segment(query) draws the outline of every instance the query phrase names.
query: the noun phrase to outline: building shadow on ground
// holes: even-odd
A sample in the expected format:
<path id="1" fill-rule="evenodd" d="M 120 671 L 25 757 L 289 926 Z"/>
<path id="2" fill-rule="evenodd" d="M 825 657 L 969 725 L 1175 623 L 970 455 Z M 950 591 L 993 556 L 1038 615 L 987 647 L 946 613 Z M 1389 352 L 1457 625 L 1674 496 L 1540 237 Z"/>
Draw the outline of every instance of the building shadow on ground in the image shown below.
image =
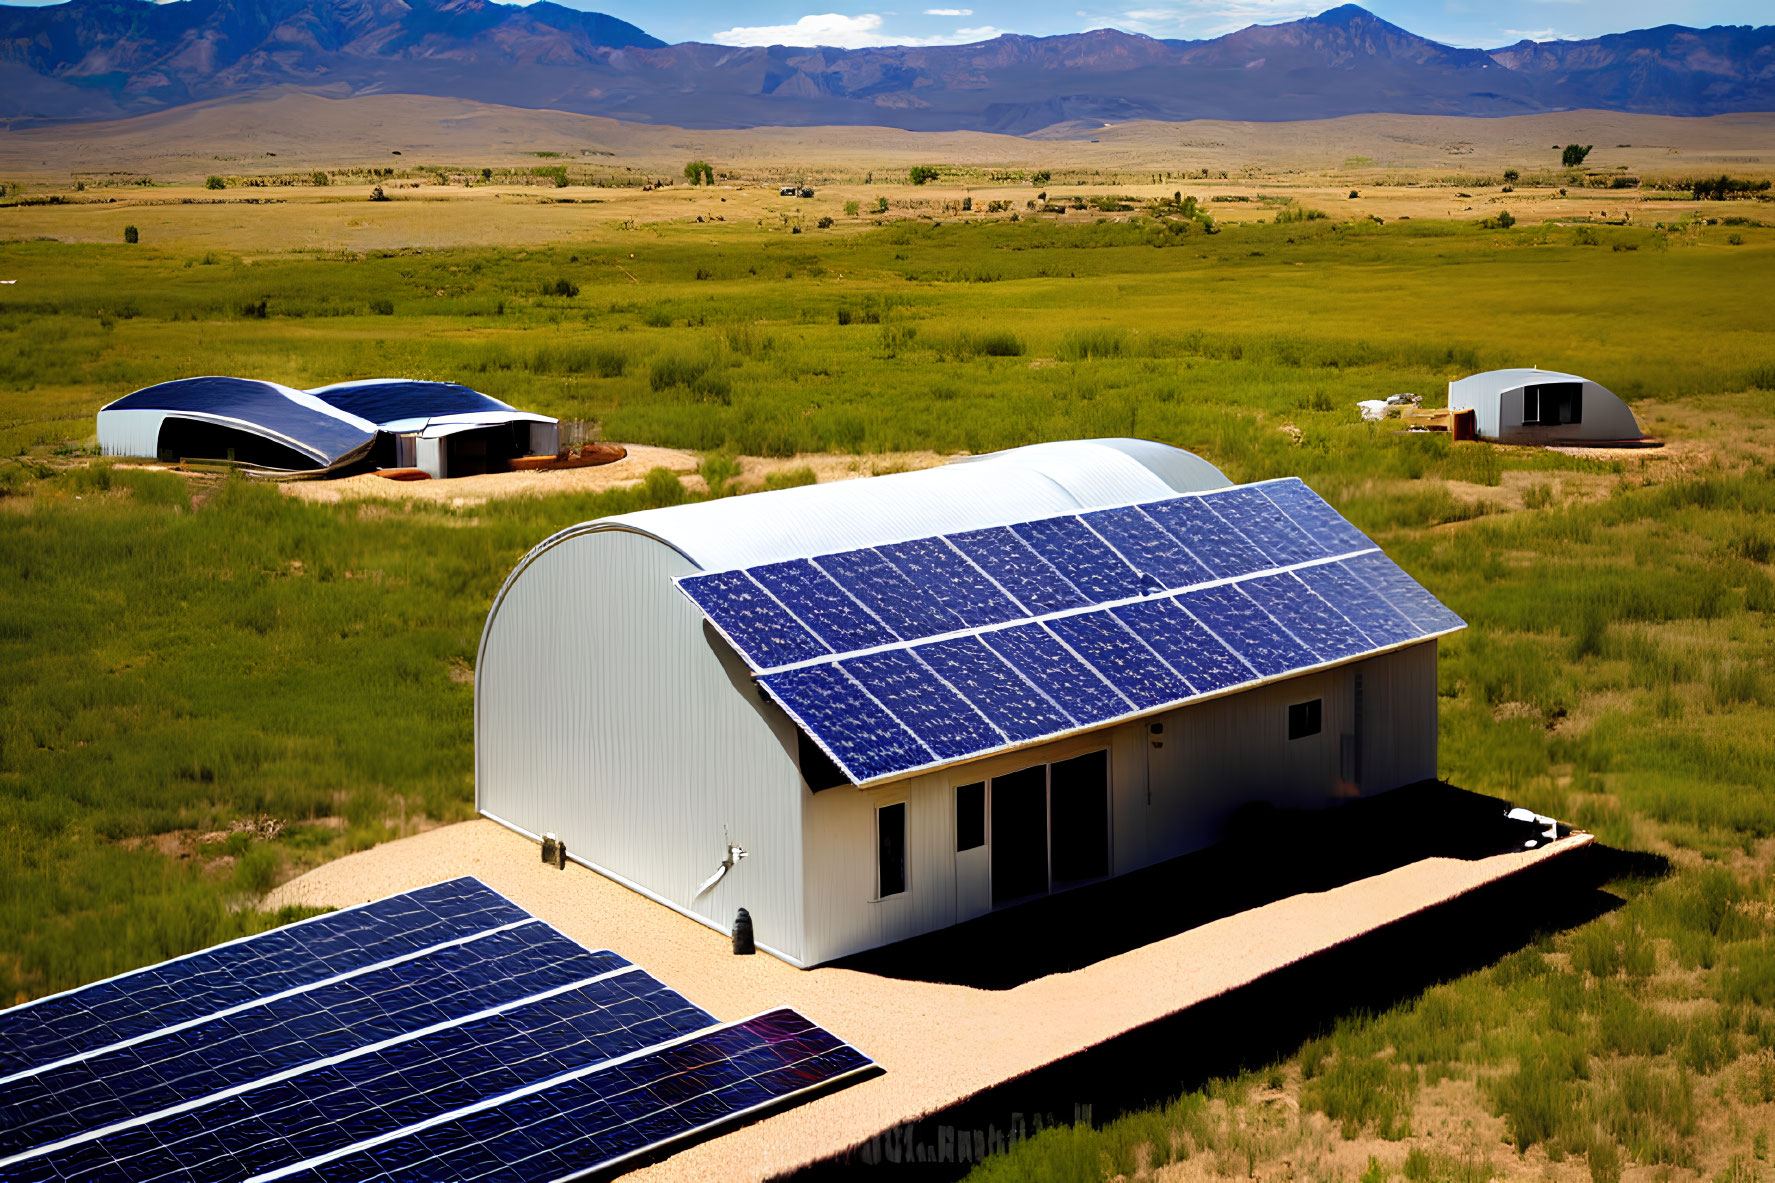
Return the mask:
<path id="1" fill-rule="evenodd" d="M 945 1110 L 888 1131 L 838 1157 L 789 1175 L 799 1183 L 864 1174 L 923 1180 L 959 1179 L 982 1155 L 1049 1126 L 1082 1120 L 1100 1125 L 1127 1112 L 1161 1104 L 1214 1079 L 1261 1067 L 1293 1054 L 1303 1042 L 1330 1031 L 1343 1016 L 1384 1011 L 1438 983 L 1480 970 L 1550 934 L 1585 923 L 1621 905 L 1602 885 L 1625 876 L 1657 876 L 1668 870 L 1667 860 L 1592 844 L 1302 960 L 1257 981 L 973 1096 Z M 1471 833 L 1452 836 L 1437 852 L 1478 858 L 1489 840 Z M 1262 866 L 1283 876 L 1288 859 L 1267 847 Z M 1443 789 L 1440 796 L 1458 814 L 1465 809 L 1459 791 Z M 1079 936 L 1096 945 L 1088 931 L 1047 935 L 1054 944 Z M 1483 798 L 1489 808 L 1474 815 L 1503 812 L 1495 799 Z M 1002 1035 L 1012 1041 L 1019 1036 L 1013 1023 Z M 1287 893 L 1265 891 L 1245 899 Z"/>
<path id="2" fill-rule="evenodd" d="M 963 985 L 984 989 L 1007 989 L 1049 974 L 1074 970 L 1216 920 L 1298 894 L 1324 891 L 1432 857 L 1474 860 L 1546 842 L 1546 825 L 1508 819 L 1507 803 L 1431 780 L 1322 811 L 1250 807 L 1234 817 L 1227 839 L 1210 848 L 1105 881 L 1008 908 L 954 926 L 836 961 L 836 966 L 886 977 Z"/>

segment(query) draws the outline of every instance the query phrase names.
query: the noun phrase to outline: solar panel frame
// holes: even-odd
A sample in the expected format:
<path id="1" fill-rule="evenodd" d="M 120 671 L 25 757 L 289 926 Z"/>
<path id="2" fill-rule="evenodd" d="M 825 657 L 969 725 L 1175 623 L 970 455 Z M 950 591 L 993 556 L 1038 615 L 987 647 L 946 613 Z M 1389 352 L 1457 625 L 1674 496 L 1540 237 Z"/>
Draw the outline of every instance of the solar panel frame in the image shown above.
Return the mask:
<path id="1" fill-rule="evenodd" d="M 779 671 L 759 678 L 779 704 L 855 784 L 905 767 L 921 765 L 934 759 L 921 740 L 838 667 L 821 665 Z M 840 720 L 867 725 L 860 735 L 857 728 L 843 729 L 836 739 L 823 724 Z"/>
<path id="2" fill-rule="evenodd" d="M 1008 527 L 992 527 L 946 535 L 946 540 L 1026 610 L 1024 614 L 1038 615 L 1086 605 L 1091 601 Z"/>
<path id="3" fill-rule="evenodd" d="M 528 918 L 529 914 L 470 877 L 459 877 L 394 897 L 321 915 L 0 1011 L 0 1084 L 21 1071 L 207 1015 L 427 947 L 445 939 Z M 482 909 L 455 907 L 457 898 L 481 901 Z M 411 918 L 422 911 L 433 916 L 430 924 L 414 924 Z M 146 984 L 152 1003 L 130 987 Z M 295 963 L 273 968 L 278 960 Z"/>
<path id="4" fill-rule="evenodd" d="M 749 568 L 747 573 L 835 654 L 893 643 L 898 637 L 864 608 L 822 570 L 807 559 L 797 559 Z"/>

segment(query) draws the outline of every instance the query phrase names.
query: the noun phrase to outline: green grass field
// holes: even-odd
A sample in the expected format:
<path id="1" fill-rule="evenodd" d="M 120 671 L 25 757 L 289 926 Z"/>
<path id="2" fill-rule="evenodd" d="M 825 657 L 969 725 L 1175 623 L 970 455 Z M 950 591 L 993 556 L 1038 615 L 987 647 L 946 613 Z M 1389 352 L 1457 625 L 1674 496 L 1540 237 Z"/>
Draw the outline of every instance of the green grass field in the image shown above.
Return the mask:
<path id="1" fill-rule="evenodd" d="M 0 614 L 0 1002 L 58 990 L 282 920 L 255 907 L 267 887 L 315 862 L 472 812 L 471 662 L 492 593 L 525 549 L 567 523 L 689 495 L 666 473 L 629 492 L 442 506 L 302 502 L 267 484 L 117 468 L 88 458 L 98 405 L 170 376 L 225 372 L 307 386 L 356 376 L 457 379 L 525 407 L 596 423 L 603 437 L 731 456 L 930 449 L 981 451 L 1055 438 L 1137 434 L 1199 451 L 1238 480 L 1302 474 L 1473 625 L 1442 648 L 1442 774 L 1453 783 L 1572 819 L 1613 845 L 1669 855 L 1671 876 L 1616 885 L 1627 906 L 1379 1016 L 1350 1015 L 1290 1059 L 1099 1128 L 1050 1130 L 980 1168 L 982 1178 L 1095 1179 L 1188 1159 L 1205 1175 L 1481 1181 L 1500 1173 L 1582 1174 L 1616 1183 L 1624 1169 L 1746 1180 L 1765 1170 L 1775 1091 L 1775 630 L 1774 327 L 1759 297 L 1775 259 L 1775 232 L 1758 227 L 1591 228 L 1314 221 L 1177 232 L 1150 220 L 1067 226 L 906 223 L 852 233 L 679 225 L 603 232 L 590 246 L 192 257 L 141 246 L 9 242 L 0 317 Z M 1633 400 L 1673 445 L 1662 455 L 1599 460 L 1411 435 L 1357 420 L 1355 401 L 1415 389 L 1434 405 L 1449 378 L 1516 363 L 1578 370 Z M 1465 1112 L 1464 1137 L 1428 1139 L 1414 1113 Z M 1335 1149 L 1373 1142 L 1373 1168 L 1347 1169 Z"/>

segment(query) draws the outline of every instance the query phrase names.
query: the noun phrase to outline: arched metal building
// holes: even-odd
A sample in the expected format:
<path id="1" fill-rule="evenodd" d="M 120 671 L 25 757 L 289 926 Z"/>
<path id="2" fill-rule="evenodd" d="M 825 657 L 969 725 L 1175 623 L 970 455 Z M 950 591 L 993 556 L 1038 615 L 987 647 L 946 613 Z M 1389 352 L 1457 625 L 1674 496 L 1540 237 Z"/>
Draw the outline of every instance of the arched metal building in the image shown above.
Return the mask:
<path id="1" fill-rule="evenodd" d="M 1231 811 L 1253 801 L 1306 807 L 1434 777 L 1436 760 L 1436 639 L 1463 624 L 1297 479 L 1233 487 L 1216 468 L 1180 449 L 1133 439 L 1040 444 L 922 471 L 721 499 L 594 520 L 558 533 L 530 552 L 498 591 L 481 640 L 476 682 L 477 808 L 530 837 L 559 834 L 571 857 L 723 932 L 745 906 L 761 947 L 797 965 L 813 965 L 1188 852 L 1215 841 Z"/>
<path id="2" fill-rule="evenodd" d="M 1644 434 L 1626 403 L 1600 384 L 1577 375 L 1534 369 L 1504 369 L 1477 374 L 1449 383 L 1448 404 L 1451 411 L 1474 410 L 1477 435 L 1483 439 L 1512 444 L 1594 443 L 1640 442 Z"/>

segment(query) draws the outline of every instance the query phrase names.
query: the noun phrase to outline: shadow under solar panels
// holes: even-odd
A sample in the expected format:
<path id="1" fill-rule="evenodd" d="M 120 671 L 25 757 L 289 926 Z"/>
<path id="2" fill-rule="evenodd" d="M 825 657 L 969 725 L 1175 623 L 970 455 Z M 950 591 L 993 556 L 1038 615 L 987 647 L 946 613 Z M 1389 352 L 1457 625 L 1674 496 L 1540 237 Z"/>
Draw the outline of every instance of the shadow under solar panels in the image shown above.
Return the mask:
<path id="1" fill-rule="evenodd" d="M 64 1024 L 54 1058 L 29 1061 L 0 1089 L 0 1180 L 127 1180 L 134 1183 L 285 1177 L 343 1178 L 354 1162 L 387 1169 L 389 1154 L 475 1130 L 509 1126 L 490 1154 L 480 1142 L 427 1158 L 416 1178 L 443 1181 L 489 1177 L 543 1181 L 599 1169 L 611 1161 L 712 1132 L 759 1105 L 788 1103 L 872 1069 L 869 1059 L 789 1010 L 726 1025 L 611 951 L 587 950 L 472 879 L 461 879 L 294 925 L 0 1014 L 6 1029 L 21 1030 L 21 1016 L 42 1006 L 49 1021 L 81 1012 L 81 999 L 112 1000 L 117 986 L 217 973 L 237 990 L 256 980 L 267 993 L 118 1042 L 109 1028 L 92 1028 L 83 1039 Z M 547 1154 L 510 1156 L 544 1108 L 552 1124 Z M 317 947 L 343 972 L 287 987 L 291 975 L 313 974 Z M 389 956 L 392 929 L 433 944 Z M 546 1101 L 594 1096 L 604 1108 L 566 1111 Z M 225 971 L 255 966 L 253 978 Z M 435 939 L 477 924 L 479 931 Z"/>

